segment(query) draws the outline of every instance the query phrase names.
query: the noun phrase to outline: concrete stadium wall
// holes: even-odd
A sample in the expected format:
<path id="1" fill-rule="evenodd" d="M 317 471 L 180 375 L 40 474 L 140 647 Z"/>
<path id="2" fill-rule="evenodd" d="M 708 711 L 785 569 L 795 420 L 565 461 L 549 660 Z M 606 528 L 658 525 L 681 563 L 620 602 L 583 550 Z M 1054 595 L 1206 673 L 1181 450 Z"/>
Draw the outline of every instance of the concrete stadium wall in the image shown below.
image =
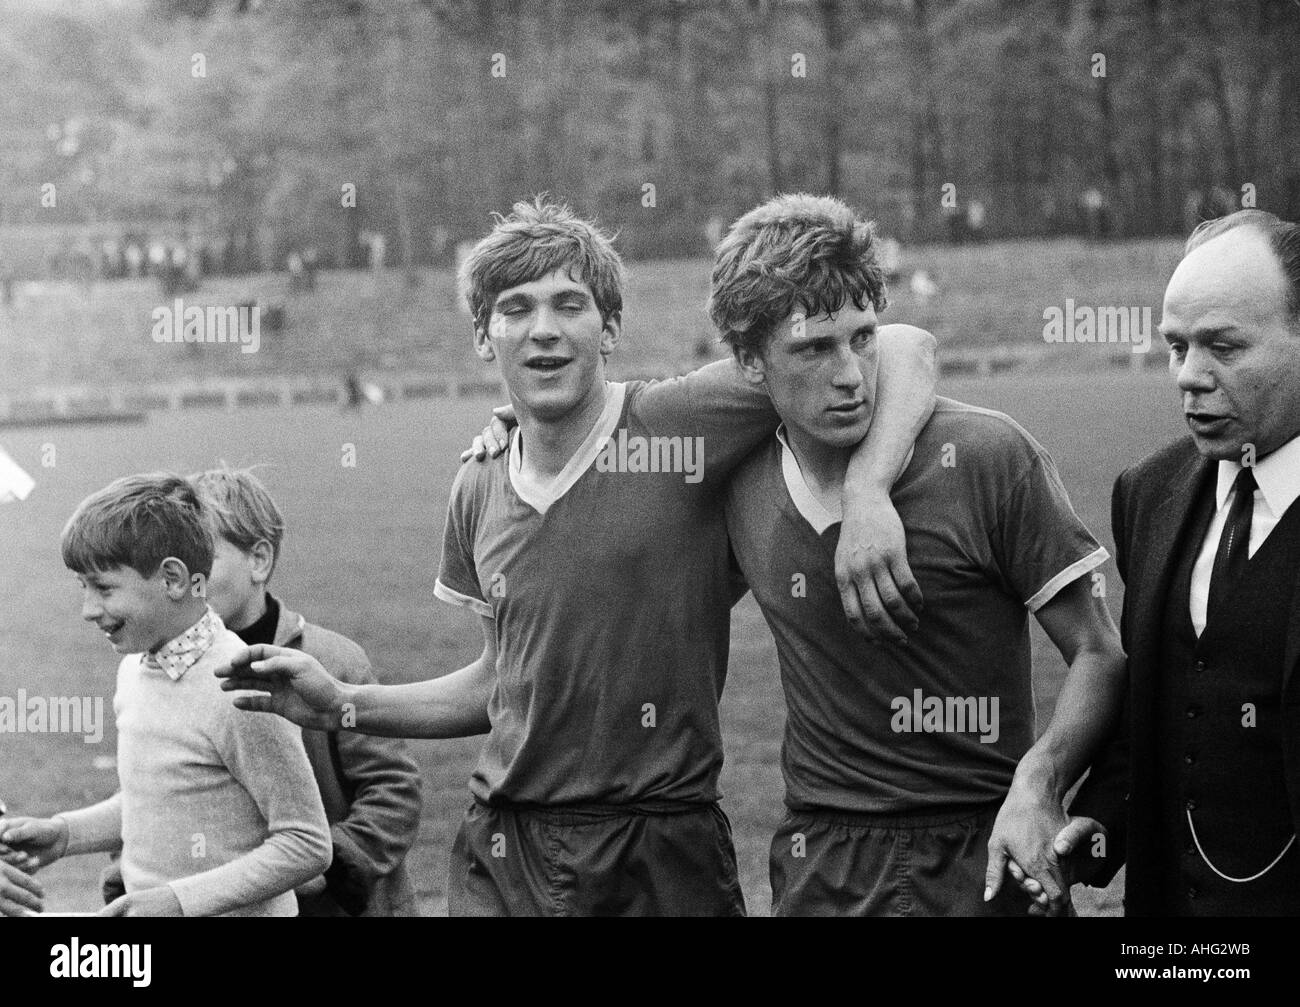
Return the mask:
<path id="1" fill-rule="evenodd" d="M 35 426 L 67 423 L 140 422 L 151 412 L 198 409 L 212 409 L 230 412 L 248 408 L 333 404 L 341 406 L 347 401 L 343 376 L 263 377 L 259 378 L 226 378 L 136 385 L 37 387 L 23 394 L 0 395 L 0 427 Z M 497 379 L 452 378 L 427 371 L 365 372 L 359 376 L 364 383 L 382 391 L 382 401 L 482 398 L 505 399 L 504 385 Z M 1047 364 L 1057 348 L 1045 345 L 999 347 L 980 352 L 941 354 L 940 369 L 943 376 L 970 375 L 982 377 Z M 1104 367 L 1140 370 L 1150 366 L 1165 366 L 1165 356 L 1159 353 L 1136 354 L 1125 352 L 1104 357 Z M 646 379 L 670 376 L 665 373 L 629 373 L 618 377 Z"/>

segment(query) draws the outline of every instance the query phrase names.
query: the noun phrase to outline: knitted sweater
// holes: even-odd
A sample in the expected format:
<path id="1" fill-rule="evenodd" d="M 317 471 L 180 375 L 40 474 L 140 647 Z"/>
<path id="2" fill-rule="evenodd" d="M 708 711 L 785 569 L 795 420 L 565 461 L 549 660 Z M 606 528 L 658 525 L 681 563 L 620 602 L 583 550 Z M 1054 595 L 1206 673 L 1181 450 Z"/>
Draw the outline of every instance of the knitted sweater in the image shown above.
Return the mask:
<path id="1" fill-rule="evenodd" d="M 97 805 L 61 815 L 68 823 L 68 854 L 122 849 L 122 878 L 128 893 L 169 884 L 187 916 L 294 916 L 297 910 L 293 889 L 327 869 L 332 855 L 329 827 L 298 728 L 278 716 L 237 711 L 212 672 L 244 646 L 235 634 L 223 628 L 210 649 L 178 681 L 142 664 L 141 655 L 130 655 L 120 662 L 114 708 L 118 732 L 119 794 Z"/>

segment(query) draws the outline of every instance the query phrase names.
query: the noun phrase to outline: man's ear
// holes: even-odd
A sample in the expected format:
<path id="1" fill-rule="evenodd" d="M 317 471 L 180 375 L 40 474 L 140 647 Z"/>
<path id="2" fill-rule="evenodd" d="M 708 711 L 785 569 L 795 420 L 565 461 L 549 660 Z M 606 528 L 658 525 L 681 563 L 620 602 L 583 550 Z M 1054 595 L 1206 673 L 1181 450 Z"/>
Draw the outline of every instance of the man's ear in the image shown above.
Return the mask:
<path id="1" fill-rule="evenodd" d="M 621 338 L 621 312 L 613 312 L 606 318 L 601 336 L 600 351 L 602 357 L 608 356 L 618 344 Z"/>
<path id="2" fill-rule="evenodd" d="M 164 590 L 170 600 L 179 601 L 191 594 L 191 578 L 186 563 L 175 557 L 169 556 L 162 561 L 159 568 L 163 583 Z"/>
<path id="3" fill-rule="evenodd" d="M 490 336 L 485 328 L 475 325 L 474 346 L 476 354 L 485 362 L 490 362 L 494 360 L 496 355 Z"/>
<path id="4" fill-rule="evenodd" d="M 274 547 L 267 539 L 261 539 L 256 542 L 248 552 L 251 579 L 255 584 L 263 585 L 268 582 L 273 570 L 275 559 Z"/>
<path id="5" fill-rule="evenodd" d="M 760 385 L 765 382 L 765 363 L 759 351 L 751 347 L 737 345 L 734 350 L 734 356 L 744 376 L 751 384 Z"/>

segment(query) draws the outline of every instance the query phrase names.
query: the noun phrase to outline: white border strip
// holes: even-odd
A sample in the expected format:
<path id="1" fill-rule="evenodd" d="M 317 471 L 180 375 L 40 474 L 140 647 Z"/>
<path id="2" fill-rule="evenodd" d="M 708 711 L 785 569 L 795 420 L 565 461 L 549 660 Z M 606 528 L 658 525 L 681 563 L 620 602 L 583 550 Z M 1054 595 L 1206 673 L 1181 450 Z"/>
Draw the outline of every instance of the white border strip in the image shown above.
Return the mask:
<path id="1" fill-rule="evenodd" d="M 495 613 L 491 606 L 483 600 L 469 596 L 453 590 L 444 585 L 441 580 L 435 579 L 434 595 L 441 600 L 456 606 L 469 608 L 482 617 L 495 619 Z"/>
<path id="2" fill-rule="evenodd" d="M 1108 551 L 1104 547 L 1100 547 L 1091 554 L 1071 564 L 1052 578 L 1024 604 L 1031 613 L 1035 613 L 1048 602 L 1064 587 L 1086 573 L 1100 566 L 1110 558 Z"/>

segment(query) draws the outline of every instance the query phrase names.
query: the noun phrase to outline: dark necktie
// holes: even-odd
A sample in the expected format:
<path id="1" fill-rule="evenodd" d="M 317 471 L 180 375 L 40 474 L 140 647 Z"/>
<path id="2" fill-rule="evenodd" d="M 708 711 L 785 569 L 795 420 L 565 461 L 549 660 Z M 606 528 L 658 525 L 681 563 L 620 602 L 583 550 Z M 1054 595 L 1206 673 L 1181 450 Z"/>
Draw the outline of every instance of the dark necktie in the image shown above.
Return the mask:
<path id="1" fill-rule="evenodd" d="M 1256 482 L 1251 468 L 1247 467 L 1241 470 L 1234 483 L 1234 498 L 1218 546 L 1212 569 L 1208 599 L 1208 609 L 1213 610 L 1222 600 L 1224 596 L 1245 567 L 1249 554 L 1249 543 Z"/>

